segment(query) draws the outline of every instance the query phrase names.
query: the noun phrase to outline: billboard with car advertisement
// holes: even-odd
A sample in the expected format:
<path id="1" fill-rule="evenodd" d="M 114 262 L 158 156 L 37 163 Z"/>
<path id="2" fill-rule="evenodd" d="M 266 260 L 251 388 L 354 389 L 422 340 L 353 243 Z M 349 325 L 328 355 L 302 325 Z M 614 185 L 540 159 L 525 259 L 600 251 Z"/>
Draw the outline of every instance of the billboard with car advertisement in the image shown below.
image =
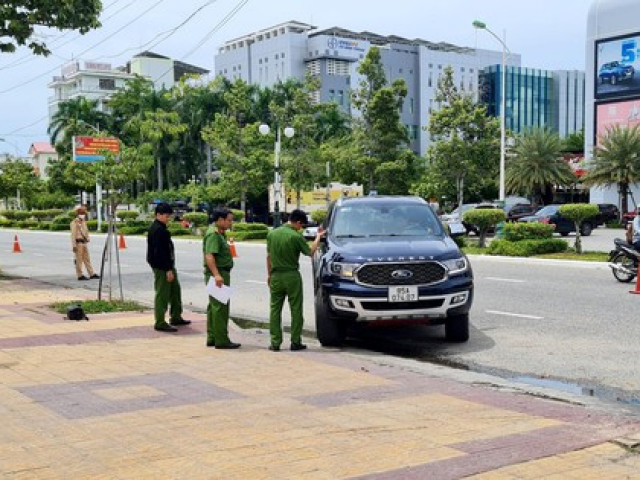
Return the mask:
<path id="1" fill-rule="evenodd" d="M 595 120 L 595 145 L 600 145 L 601 137 L 607 134 L 607 128 L 617 125 L 623 127 L 631 127 L 640 125 L 640 99 L 633 99 L 632 100 L 605 102 L 607 103 L 600 103 L 596 105 Z"/>
<path id="2" fill-rule="evenodd" d="M 626 97 L 640 94 L 640 33 L 621 37 L 600 40 L 596 42 L 595 55 L 595 99 Z"/>

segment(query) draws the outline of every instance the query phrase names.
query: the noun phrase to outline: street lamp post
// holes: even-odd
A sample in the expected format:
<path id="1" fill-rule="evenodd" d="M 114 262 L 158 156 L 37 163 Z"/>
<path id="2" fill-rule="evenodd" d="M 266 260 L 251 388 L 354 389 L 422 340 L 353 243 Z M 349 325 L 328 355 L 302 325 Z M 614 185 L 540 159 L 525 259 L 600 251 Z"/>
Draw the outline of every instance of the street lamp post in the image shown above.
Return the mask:
<path id="1" fill-rule="evenodd" d="M 506 31 L 503 31 L 503 37 L 502 39 L 489 29 L 485 23 L 477 20 L 472 23 L 473 28 L 485 30 L 492 36 L 502 45 L 503 49 L 502 53 L 501 76 L 501 96 L 500 119 L 500 156 L 499 189 L 499 201 L 505 201 L 505 167 L 506 145 L 506 63 L 507 53 L 511 53 L 506 44 Z"/>
<path id="2" fill-rule="evenodd" d="M 281 180 L 279 159 L 281 147 L 281 129 L 279 124 L 276 129 L 276 140 L 274 146 L 274 187 L 273 185 L 274 193 L 274 227 L 280 226 L 280 201 L 282 185 Z M 270 127 L 264 123 L 259 126 L 259 131 L 262 135 L 266 135 L 270 133 Z M 286 127 L 284 130 L 284 135 L 288 138 L 294 137 L 295 131 L 292 127 Z"/>

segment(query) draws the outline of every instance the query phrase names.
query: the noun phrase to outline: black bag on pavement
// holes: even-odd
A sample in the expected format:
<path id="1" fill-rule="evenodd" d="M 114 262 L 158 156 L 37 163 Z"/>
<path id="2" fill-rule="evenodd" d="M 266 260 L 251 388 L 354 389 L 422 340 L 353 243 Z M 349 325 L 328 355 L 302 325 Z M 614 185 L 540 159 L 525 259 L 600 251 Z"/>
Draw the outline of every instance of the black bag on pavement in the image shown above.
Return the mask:
<path id="1" fill-rule="evenodd" d="M 87 320 L 88 322 L 89 318 L 85 314 L 80 304 L 71 304 L 67 306 L 67 319 L 76 321 Z"/>

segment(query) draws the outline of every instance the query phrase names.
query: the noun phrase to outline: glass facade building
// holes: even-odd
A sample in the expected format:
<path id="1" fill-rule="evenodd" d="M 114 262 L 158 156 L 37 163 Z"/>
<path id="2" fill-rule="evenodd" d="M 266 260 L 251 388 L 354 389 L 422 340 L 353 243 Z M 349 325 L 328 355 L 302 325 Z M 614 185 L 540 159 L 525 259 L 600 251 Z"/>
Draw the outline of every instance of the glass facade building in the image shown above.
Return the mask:
<path id="1" fill-rule="evenodd" d="M 515 133 L 519 133 L 528 128 L 535 127 L 547 127 L 555 129 L 554 120 L 556 116 L 556 111 L 554 103 L 554 81 L 552 72 L 533 68 L 507 66 L 506 75 L 506 128 Z M 501 117 L 502 83 L 502 65 L 496 65 L 483 69 L 480 75 L 479 84 L 479 100 L 487 105 L 489 114 L 497 117 Z"/>

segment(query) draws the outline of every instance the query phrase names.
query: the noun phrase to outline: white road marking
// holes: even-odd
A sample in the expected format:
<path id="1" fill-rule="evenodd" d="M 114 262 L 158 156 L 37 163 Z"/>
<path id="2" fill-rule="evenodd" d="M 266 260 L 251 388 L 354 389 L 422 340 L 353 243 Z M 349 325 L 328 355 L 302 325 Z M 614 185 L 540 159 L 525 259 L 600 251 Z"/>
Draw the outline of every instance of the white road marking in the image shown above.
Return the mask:
<path id="1" fill-rule="evenodd" d="M 33 253 L 33 256 L 42 257 L 46 256 L 44 255 L 46 254 L 37 253 Z"/>
<path id="2" fill-rule="evenodd" d="M 544 319 L 544 317 L 537 316 L 531 315 L 520 314 L 508 312 L 496 311 L 491 310 L 487 310 L 486 313 L 494 314 L 499 315 L 509 316 L 521 318 L 535 319 L 537 320 Z"/>
<path id="3" fill-rule="evenodd" d="M 265 285 L 268 283 L 264 281 L 248 280 L 244 281 L 247 283 L 253 283 L 258 284 Z"/>
<path id="4" fill-rule="evenodd" d="M 507 278 L 493 277 L 484 277 L 488 280 L 500 281 L 504 282 L 515 283 L 525 283 L 525 280 L 511 279 Z"/>

